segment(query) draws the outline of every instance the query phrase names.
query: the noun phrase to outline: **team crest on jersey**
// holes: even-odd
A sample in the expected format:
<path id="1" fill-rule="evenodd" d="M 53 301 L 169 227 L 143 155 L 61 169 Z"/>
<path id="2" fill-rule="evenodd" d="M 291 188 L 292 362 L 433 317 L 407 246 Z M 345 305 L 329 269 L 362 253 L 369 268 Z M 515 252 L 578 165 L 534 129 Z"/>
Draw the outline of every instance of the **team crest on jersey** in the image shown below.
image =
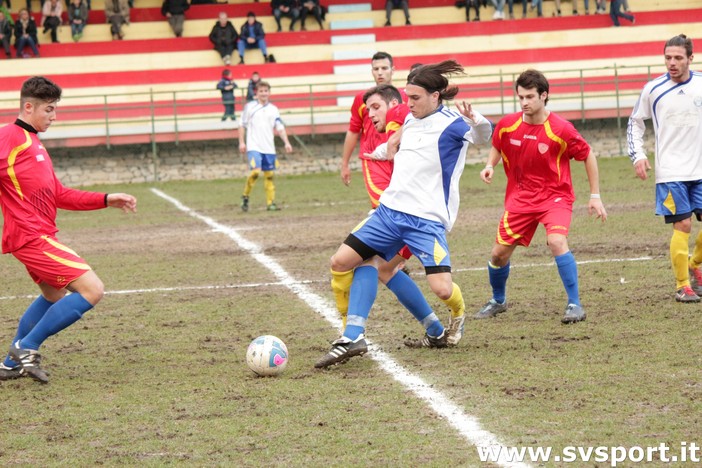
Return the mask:
<path id="1" fill-rule="evenodd" d="M 549 149 L 549 145 L 541 142 L 542 143 L 538 143 L 538 150 L 541 154 L 545 154 Z"/>
<path id="2" fill-rule="evenodd" d="M 694 105 L 698 107 L 702 107 L 702 96 L 695 96 L 693 100 Z"/>

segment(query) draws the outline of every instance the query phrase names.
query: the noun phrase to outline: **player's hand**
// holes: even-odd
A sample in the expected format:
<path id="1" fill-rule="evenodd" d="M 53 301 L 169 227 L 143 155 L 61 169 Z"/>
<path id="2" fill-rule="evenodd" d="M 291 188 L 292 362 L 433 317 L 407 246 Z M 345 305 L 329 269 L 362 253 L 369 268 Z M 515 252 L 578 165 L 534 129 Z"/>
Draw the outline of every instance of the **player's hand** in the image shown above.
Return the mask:
<path id="1" fill-rule="evenodd" d="M 108 194 L 107 199 L 107 206 L 122 209 L 125 213 L 132 212 L 137 212 L 137 199 L 133 196 L 128 194 L 122 193 L 114 193 L 112 194 Z"/>
<path id="2" fill-rule="evenodd" d="M 341 179 L 344 184 L 344 185 L 348 186 L 350 185 L 351 177 L 351 172 L 349 167 L 347 164 L 346 166 L 342 165 L 341 170 Z"/>
<path id="3" fill-rule="evenodd" d="M 494 174 L 494 168 L 492 167 L 486 167 L 480 172 L 480 176 L 484 183 L 490 184 L 492 180 L 492 178 Z"/>
<path id="4" fill-rule="evenodd" d="M 241 154 L 245 154 L 246 152 L 246 144 L 244 143 L 240 143 L 239 146 L 239 151 Z"/>
<path id="5" fill-rule="evenodd" d="M 474 120 L 475 115 L 474 115 L 471 104 L 464 101 L 460 101 L 462 102 L 456 102 L 456 106 L 460 113 L 464 116 L 471 120 Z"/>
<path id="6" fill-rule="evenodd" d="M 648 159 L 641 159 L 634 164 L 635 171 L 637 176 L 642 180 L 647 180 L 648 176 L 647 172 L 651 170 L 651 167 Z"/>
<path id="7" fill-rule="evenodd" d="M 293 151 L 293 149 L 290 143 L 288 142 L 284 145 L 286 153 L 292 153 Z"/>
<path id="8" fill-rule="evenodd" d="M 607 213 L 601 199 L 597 198 L 595 199 L 591 198 L 588 204 L 588 212 L 590 216 L 596 213 L 596 219 L 601 219 L 604 223 L 607 218 Z"/>

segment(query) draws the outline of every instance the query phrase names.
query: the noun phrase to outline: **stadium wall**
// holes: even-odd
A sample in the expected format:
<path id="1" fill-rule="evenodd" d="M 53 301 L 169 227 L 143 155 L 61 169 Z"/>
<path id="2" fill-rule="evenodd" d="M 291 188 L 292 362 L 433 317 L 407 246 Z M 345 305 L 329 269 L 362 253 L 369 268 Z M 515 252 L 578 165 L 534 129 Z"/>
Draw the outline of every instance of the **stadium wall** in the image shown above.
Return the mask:
<path id="1" fill-rule="evenodd" d="M 229 140 L 193 141 L 174 143 L 158 143 L 154 154 L 154 146 L 149 144 L 114 146 L 109 149 L 105 147 L 52 148 L 51 153 L 57 175 L 63 183 L 69 186 L 81 186 L 99 184 L 135 183 L 176 180 L 207 180 L 245 177 L 248 173 L 247 161 L 238 153 L 238 139 Z M 339 171 L 344 134 L 327 134 L 314 137 L 305 134 L 300 139 L 290 138 L 295 150 L 292 155 L 284 155 L 279 151 L 280 166 L 278 174 L 297 174 Z M 625 132 L 626 120 L 604 119 L 573 122 L 589 143 L 598 157 L 614 157 L 623 155 L 626 150 Z M 490 147 L 470 147 L 467 159 L 469 163 L 478 163 L 486 160 Z M 646 134 L 646 148 L 649 153 L 653 152 L 653 133 L 650 129 Z M 351 170 L 359 170 L 358 158 L 353 157 Z"/>

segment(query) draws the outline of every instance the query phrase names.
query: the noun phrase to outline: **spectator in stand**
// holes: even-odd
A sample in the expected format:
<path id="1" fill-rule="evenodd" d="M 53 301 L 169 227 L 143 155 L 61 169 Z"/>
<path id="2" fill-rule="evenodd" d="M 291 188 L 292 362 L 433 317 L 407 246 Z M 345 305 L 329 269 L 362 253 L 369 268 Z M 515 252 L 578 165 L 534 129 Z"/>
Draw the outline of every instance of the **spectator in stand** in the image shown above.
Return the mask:
<path id="1" fill-rule="evenodd" d="M 391 14 L 394 9 L 402 9 L 404 13 L 405 19 L 405 25 L 411 25 L 408 4 L 408 0 L 386 0 L 385 8 L 386 10 L 386 21 L 384 26 L 391 26 Z"/>
<path id="2" fill-rule="evenodd" d="M 39 57 L 37 31 L 36 23 L 29 13 L 28 9 L 21 9 L 18 14 L 18 19 L 15 23 L 15 36 L 16 40 L 15 45 L 17 50 L 16 53 L 17 57 L 28 57 L 28 55 L 24 55 L 24 51 L 25 47 L 30 47 L 35 57 Z"/>
<path id="3" fill-rule="evenodd" d="M 606 13 L 606 0 L 595 0 L 596 4 L 596 13 L 598 14 L 602 13 Z"/>
<path id="4" fill-rule="evenodd" d="M 72 0 L 70 5 L 68 8 L 68 15 L 71 28 L 72 37 L 75 42 L 79 41 L 83 34 L 83 30 L 87 22 L 88 16 L 88 8 L 86 4 L 83 0 Z"/>
<path id="5" fill-rule="evenodd" d="M 273 56 L 268 57 L 267 48 L 263 26 L 260 22 L 256 20 L 256 15 L 252 12 L 248 12 L 247 16 L 247 20 L 242 26 L 240 36 L 238 43 L 238 52 L 240 56 L 240 60 L 239 64 L 244 64 L 244 53 L 246 49 L 257 48 L 261 50 L 265 62 L 275 62 Z"/>
<path id="6" fill-rule="evenodd" d="M 572 13 L 575 17 L 579 15 L 578 8 L 578 0 L 572 0 Z M 561 0 L 555 0 L 556 11 L 554 12 L 554 16 L 561 16 L 562 12 L 561 11 Z M 584 4 L 585 12 L 586 15 L 589 15 L 589 0 L 583 0 Z"/>
<path id="7" fill-rule="evenodd" d="M 11 49 L 12 27 L 4 12 L 0 11 L 0 41 L 7 57 L 11 59 Z"/>
<path id="8" fill-rule="evenodd" d="M 492 19 L 495 20 L 503 20 L 504 18 L 504 12 L 505 0 L 491 0 L 492 3 L 495 9 Z"/>
<path id="9" fill-rule="evenodd" d="M 170 26 L 176 37 L 182 37 L 185 18 L 185 12 L 189 9 L 190 5 L 187 0 L 164 0 L 161 9 L 162 15 L 167 17 Z"/>
<path id="10" fill-rule="evenodd" d="M 247 94 L 246 98 L 247 102 L 253 101 L 255 98 L 255 88 L 258 83 L 261 79 L 259 72 L 255 71 L 252 74 L 248 84 Z"/>
<path id="11" fill-rule="evenodd" d="M 221 120 L 225 122 L 228 117 L 233 121 L 236 121 L 235 110 L 235 102 L 234 89 L 238 87 L 233 80 L 231 70 L 225 69 L 222 73 L 222 79 L 218 82 L 217 87 L 221 92 L 222 96 L 222 101 L 224 108 L 224 113 Z"/>
<path id="12" fill-rule="evenodd" d="M 470 9 L 473 8 L 475 12 L 475 16 L 473 21 L 480 21 L 480 0 L 466 0 L 465 4 L 466 12 L 466 21 L 470 21 Z"/>
<path id="13" fill-rule="evenodd" d="M 300 8 L 297 0 L 271 0 L 271 7 L 273 15 L 277 24 L 277 32 L 282 32 L 281 21 L 281 17 L 286 17 L 291 18 L 291 22 L 289 30 L 293 32 L 295 23 L 300 19 Z"/>
<path id="14" fill-rule="evenodd" d="M 43 5 L 42 12 L 42 18 L 43 34 L 50 32 L 52 43 L 58 43 L 59 41 L 57 37 L 57 31 L 62 22 L 61 18 L 63 11 L 63 4 L 57 0 L 46 0 Z"/>
<path id="15" fill-rule="evenodd" d="M 214 45 L 214 49 L 219 53 L 225 65 L 230 65 L 231 61 L 231 56 L 237 45 L 238 38 L 238 34 L 232 24 L 228 19 L 226 12 L 220 12 L 218 21 L 213 27 L 209 35 L 209 40 Z"/>
<path id="16" fill-rule="evenodd" d="M 130 9 L 128 0 L 105 0 L 105 11 L 107 22 L 111 24 L 111 31 L 113 40 L 121 40 L 124 36 L 122 29 L 122 25 L 129 24 L 129 19 Z"/>
<path id="17" fill-rule="evenodd" d="M 543 0 L 531 0 L 531 4 L 530 9 L 531 10 L 537 9 L 537 17 L 543 17 Z M 524 0 L 527 1 L 529 0 Z"/>
<path id="18" fill-rule="evenodd" d="M 515 19 L 513 11 L 513 5 L 515 0 L 507 0 L 508 4 L 509 19 Z M 522 17 L 523 19 L 527 17 L 527 6 L 528 0 L 521 0 L 522 5 L 523 9 Z"/>
<path id="19" fill-rule="evenodd" d="M 610 0 L 610 16 L 615 27 L 620 27 L 619 19 L 620 17 L 628 20 L 633 24 L 635 24 L 635 17 L 632 15 L 621 11 L 623 4 L 623 0 Z"/>
<path id="20" fill-rule="evenodd" d="M 320 30 L 324 30 L 323 21 L 323 11 L 321 6 L 318 0 L 304 0 L 301 6 L 301 30 L 306 32 L 306 20 L 307 16 L 311 13 L 315 18 L 319 26 Z"/>

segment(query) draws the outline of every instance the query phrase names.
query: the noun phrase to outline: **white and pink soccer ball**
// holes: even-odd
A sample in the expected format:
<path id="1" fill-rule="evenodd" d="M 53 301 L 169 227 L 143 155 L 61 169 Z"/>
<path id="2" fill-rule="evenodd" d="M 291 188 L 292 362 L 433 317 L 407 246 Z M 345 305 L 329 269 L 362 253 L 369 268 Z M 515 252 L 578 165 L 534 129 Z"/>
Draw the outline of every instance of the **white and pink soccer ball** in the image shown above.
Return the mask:
<path id="1" fill-rule="evenodd" d="M 251 342 L 247 349 L 246 360 L 249 367 L 253 372 L 259 376 L 276 376 L 283 372 L 287 365 L 289 358 L 288 350 L 284 342 L 275 336 L 269 335 L 264 335 L 256 338 Z"/>

